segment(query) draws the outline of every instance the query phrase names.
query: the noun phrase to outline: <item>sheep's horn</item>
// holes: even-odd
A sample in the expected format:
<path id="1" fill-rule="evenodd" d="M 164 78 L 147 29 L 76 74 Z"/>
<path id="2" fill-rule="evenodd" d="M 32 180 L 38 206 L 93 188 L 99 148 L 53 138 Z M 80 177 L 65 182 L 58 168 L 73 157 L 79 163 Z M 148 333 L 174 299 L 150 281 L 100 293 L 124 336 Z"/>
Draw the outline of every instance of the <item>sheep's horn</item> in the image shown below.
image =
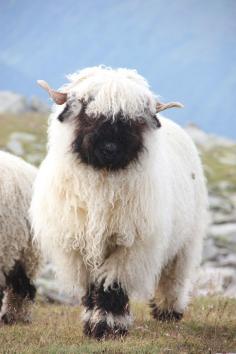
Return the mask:
<path id="1" fill-rule="evenodd" d="M 157 113 L 164 110 L 171 108 L 183 108 L 184 106 L 184 105 L 178 102 L 174 102 L 164 103 L 158 102 L 156 106 L 156 111 Z"/>
<path id="2" fill-rule="evenodd" d="M 48 92 L 48 93 L 56 104 L 60 105 L 64 104 L 67 100 L 67 93 L 65 93 L 53 90 L 46 81 L 42 80 L 37 80 L 38 85 Z"/>

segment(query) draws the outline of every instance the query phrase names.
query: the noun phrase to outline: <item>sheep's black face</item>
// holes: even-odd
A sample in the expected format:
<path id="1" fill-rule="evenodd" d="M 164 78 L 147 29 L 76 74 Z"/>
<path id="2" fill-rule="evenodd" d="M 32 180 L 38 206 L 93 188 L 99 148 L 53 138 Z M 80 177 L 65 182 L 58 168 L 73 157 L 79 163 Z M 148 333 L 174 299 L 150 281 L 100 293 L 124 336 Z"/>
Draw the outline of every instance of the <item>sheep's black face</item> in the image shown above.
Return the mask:
<path id="1" fill-rule="evenodd" d="M 160 128 L 160 123 L 156 115 L 150 115 L 145 119 L 140 117 L 136 120 L 127 119 L 120 113 L 114 117 L 110 117 L 102 115 L 95 117 L 89 116 L 86 112 L 87 105 L 85 102 L 72 98 L 58 117 L 58 120 L 63 124 L 67 121 L 75 127 L 74 141 L 72 143 L 72 152 L 77 155 L 82 162 L 92 166 L 97 169 L 105 169 L 115 171 L 126 168 L 132 162 L 136 162 L 144 149 L 143 142 L 143 138 L 144 132 L 148 129 Z"/>
<path id="2" fill-rule="evenodd" d="M 96 118 L 90 118 L 84 114 L 78 117 L 79 122 L 79 126 L 76 132 L 76 137 L 73 143 L 73 152 L 78 154 L 81 161 L 98 169 L 106 169 L 115 171 L 127 167 L 129 163 L 137 160 L 139 155 L 143 149 L 143 131 L 145 128 L 144 124 L 135 122 L 130 120 L 124 120 L 121 114 L 113 120 L 103 116 Z"/>

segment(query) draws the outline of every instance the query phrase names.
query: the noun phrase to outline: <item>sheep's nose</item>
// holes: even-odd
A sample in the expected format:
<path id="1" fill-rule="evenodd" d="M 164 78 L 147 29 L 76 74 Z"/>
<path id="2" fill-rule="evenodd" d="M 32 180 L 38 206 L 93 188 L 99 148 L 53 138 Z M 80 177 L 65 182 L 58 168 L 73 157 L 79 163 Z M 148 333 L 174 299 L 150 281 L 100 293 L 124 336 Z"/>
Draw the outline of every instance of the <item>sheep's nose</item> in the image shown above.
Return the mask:
<path id="1" fill-rule="evenodd" d="M 103 149 L 104 153 L 106 157 L 112 157 L 116 154 L 117 150 L 117 144 L 112 142 L 108 142 L 104 144 Z"/>

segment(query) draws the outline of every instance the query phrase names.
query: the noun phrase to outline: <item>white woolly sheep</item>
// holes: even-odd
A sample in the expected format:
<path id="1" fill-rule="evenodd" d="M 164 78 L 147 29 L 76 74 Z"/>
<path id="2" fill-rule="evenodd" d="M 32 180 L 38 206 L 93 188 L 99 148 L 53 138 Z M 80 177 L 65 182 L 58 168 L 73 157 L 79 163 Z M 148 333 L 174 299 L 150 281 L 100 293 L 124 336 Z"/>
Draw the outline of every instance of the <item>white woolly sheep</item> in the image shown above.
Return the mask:
<path id="1" fill-rule="evenodd" d="M 0 152 L 0 289 L 2 296 L 0 318 L 5 323 L 13 323 L 17 321 L 29 322 L 30 318 L 30 307 L 35 295 L 35 288 L 32 281 L 39 267 L 39 261 L 40 257 L 38 249 L 32 245 L 32 238 L 29 221 L 28 212 L 32 195 L 32 185 L 36 175 L 37 169 L 19 158 L 5 152 Z"/>
<path id="2" fill-rule="evenodd" d="M 49 132 L 49 151 L 41 166 L 35 183 L 31 211 L 35 238 L 53 259 L 63 285 L 69 287 L 81 296 L 84 307 L 84 333 L 97 338 L 126 334 L 131 321 L 129 297 L 149 299 L 154 318 L 161 320 L 180 319 L 186 307 L 192 278 L 201 256 L 202 240 L 205 233 L 207 220 L 207 196 L 202 168 L 198 153 L 190 137 L 175 123 L 156 114 L 167 108 L 183 106 L 175 102 L 167 104 L 160 103 L 150 90 L 147 82 L 136 71 L 124 69 L 113 70 L 104 66 L 85 69 L 68 77 L 71 81 L 59 91 L 52 90 L 45 81 L 39 81 L 57 104 L 50 117 Z"/>

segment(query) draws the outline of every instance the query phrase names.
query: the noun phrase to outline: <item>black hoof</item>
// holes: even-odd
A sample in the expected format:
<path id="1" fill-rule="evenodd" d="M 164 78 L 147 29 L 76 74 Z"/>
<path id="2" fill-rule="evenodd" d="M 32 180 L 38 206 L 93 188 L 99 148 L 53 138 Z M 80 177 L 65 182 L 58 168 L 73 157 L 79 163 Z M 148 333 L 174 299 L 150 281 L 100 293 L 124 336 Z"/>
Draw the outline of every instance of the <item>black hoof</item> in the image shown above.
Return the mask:
<path id="1" fill-rule="evenodd" d="M 101 321 L 97 323 L 89 326 L 84 326 L 84 334 L 97 340 L 114 339 L 120 338 L 125 336 L 128 334 L 128 330 L 120 327 L 116 326 L 112 328 L 108 325 L 106 321 Z"/>
<path id="2" fill-rule="evenodd" d="M 183 313 L 180 313 L 176 311 L 172 310 L 162 310 L 157 307 L 156 307 L 152 309 L 152 314 L 153 318 L 159 321 L 163 322 L 180 321 L 183 317 Z"/>
<path id="3" fill-rule="evenodd" d="M 16 321 L 13 315 L 7 313 L 5 314 L 1 317 L 1 320 L 4 324 L 9 325 L 14 325 L 12 324 L 16 323 Z"/>

